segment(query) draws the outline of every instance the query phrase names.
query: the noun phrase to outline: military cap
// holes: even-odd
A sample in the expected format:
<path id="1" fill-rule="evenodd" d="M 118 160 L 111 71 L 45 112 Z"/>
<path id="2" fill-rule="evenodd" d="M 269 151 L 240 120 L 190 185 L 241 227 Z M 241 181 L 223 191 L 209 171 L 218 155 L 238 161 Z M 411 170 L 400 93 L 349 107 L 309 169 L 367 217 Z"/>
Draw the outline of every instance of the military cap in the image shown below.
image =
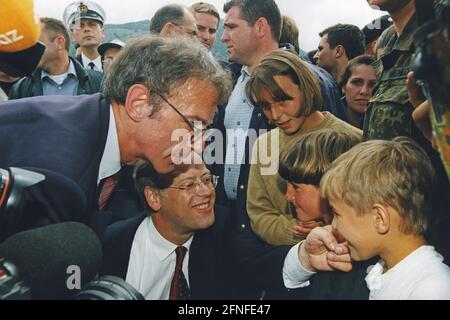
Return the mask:
<path id="1" fill-rule="evenodd" d="M 67 26 L 71 29 L 72 25 L 81 19 L 88 19 L 95 20 L 99 22 L 103 25 L 106 18 L 105 11 L 96 3 L 92 1 L 76 1 L 67 6 L 65 10 L 63 15 L 63 19 Z"/>

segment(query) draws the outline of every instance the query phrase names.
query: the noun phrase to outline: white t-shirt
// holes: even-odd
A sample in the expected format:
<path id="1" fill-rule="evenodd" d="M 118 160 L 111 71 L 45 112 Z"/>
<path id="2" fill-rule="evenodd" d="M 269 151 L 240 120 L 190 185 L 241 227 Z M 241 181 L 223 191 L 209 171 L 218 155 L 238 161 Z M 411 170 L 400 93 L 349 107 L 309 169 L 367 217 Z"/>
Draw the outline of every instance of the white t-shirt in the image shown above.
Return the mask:
<path id="1" fill-rule="evenodd" d="M 421 246 L 393 267 L 383 274 L 384 261 L 380 261 L 375 265 L 368 268 L 368 274 L 365 279 L 370 293 L 370 300 L 450 300 L 450 268 L 443 263 L 443 257 L 431 246 Z"/>

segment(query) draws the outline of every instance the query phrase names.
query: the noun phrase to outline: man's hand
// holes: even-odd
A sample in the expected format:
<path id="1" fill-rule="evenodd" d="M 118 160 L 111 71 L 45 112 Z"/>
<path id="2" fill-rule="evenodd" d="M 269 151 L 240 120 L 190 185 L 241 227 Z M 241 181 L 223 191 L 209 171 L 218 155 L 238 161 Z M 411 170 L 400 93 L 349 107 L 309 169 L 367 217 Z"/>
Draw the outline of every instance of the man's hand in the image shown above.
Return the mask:
<path id="1" fill-rule="evenodd" d="M 415 110 L 416 109 L 425 101 L 425 98 L 420 88 L 416 83 L 415 79 L 414 74 L 413 72 L 409 72 L 407 76 L 407 85 L 409 100 Z"/>
<path id="2" fill-rule="evenodd" d="M 340 240 L 338 235 L 334 234 L 331 226 L 327 226 L 325 227 L 317 227 L 311 231 L 304 242 L 299 246 L 299 256 L 300 262 L 307 270 L 314 271 L 329 271 L 338 270 L 346 272 L 351 271 L 352 267 L 350 252 L 346 242 L 338 241 Z"/>
<path id="3" fill-rule="evenodd" d="M 431 105 L 429 101 L 424 98 L 422 93 L 418 87 L 415 82 L 414 73 L 410 72 L 407 77 L 407 86 L 408 90 L 409 100 L 415 110 L 412 115 L 414 121 L 416 125 L 420 130 L 427 140 L 429 140 L 432 144 L 434 149 L 438 149 L 437 148 L 435 141 L 432 130 L 431 119 Z"/>

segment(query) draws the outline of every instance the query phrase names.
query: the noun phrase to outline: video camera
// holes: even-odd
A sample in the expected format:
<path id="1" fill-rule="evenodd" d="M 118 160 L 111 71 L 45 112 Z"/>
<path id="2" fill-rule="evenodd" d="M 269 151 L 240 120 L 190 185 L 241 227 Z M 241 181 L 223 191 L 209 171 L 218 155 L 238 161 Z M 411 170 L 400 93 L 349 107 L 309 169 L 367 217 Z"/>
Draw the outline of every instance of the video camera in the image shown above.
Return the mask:
<path id="1" fill-rule="evenodd" d="M 6 169 L 0 169 L 0 240 L 13 233 L 16 229 L 23 217 L 24 199 L 23 194 L 26 189 L 39 183 L 45 180 L 45 176 L 42 174 L 18 168 L 10 168 Z"/>

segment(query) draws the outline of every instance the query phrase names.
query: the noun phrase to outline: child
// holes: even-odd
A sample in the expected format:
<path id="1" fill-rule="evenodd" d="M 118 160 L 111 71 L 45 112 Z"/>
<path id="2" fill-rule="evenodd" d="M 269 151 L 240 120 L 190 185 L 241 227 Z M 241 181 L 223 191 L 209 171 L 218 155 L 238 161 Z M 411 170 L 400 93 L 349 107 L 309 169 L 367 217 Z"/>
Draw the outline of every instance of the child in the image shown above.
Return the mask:
<path id="1" fill-rule="evenodd" d="M 428 245 L 424 237 L 433 196 L 433 184 L 435 176 L 431 163 L 424 151 L 414 142 L 408 138 L 398 137 L 391 141 L 370 141 L 358 145 L 337 159 L 332 165 L 321 180 L 320 189 L 322 196 L 328 199 L 333 215 L 332 227 L 347 241 L 352 259 L 357 261 L 366 260 L 377 255 L 382 259 L 368 271 L 366 281 L 370 294 L 370 299 L 450 299 L 450 268 L 444 264 L 442 256 L 435 251 L 434 247 Z"/>
<path id="2" fill-rule="evenodd" d="M 299 220 L 300 224 L 294 227 L 294 233 L 299 234 L 304 233 L 309 233 L 309 225 L 315 221 L 321 221 L 326 224 L 331 223 L 327 201 L 320 196 L 319 187 L 322 176 L 334 160 L 357 144 L 361 142 L 361 136 L 351 131 L 324 129 L 308 133 L 293 141 L 284 149 L 280 156 L 280 163 L 279 172 L 280 176 L 288 182 L 288 186 L 286 194 L 286 200 L 294 207 L 293 216 Z"/>
<path id="3" fill-rule="evenodd" d="M 270 122 L 274 124 L 276 128 L 260 136 L 256 141 L 253 148 L 251 166 L 248 179 L 247 202 L 247 212 L 251 222 L 252 229 L 262 240 L 271 245 L 293 245 L 306 237 L 307 233 L 300 234 L 292 232 L 292 228 L 299 223 L 297 219 L 293 218 L 288 204 L 285 199 L 287 183 L 278 176 L 279 153 L 284 150 L 287 144 L 308 133 L 324 129 L 342 130 L 363 136 L 360 130 L 337 118 L 330 113 L 320 111 L 323 105 L 320 86 L 318 81 L 314 74 L 304 62 L 295 53 L 280 49 L 267 54 L 255 68 L 246 86 L 246 92 L 252 105 L 261 110 Z M 311 221 L 308 228 L 319 225 Z"/>

